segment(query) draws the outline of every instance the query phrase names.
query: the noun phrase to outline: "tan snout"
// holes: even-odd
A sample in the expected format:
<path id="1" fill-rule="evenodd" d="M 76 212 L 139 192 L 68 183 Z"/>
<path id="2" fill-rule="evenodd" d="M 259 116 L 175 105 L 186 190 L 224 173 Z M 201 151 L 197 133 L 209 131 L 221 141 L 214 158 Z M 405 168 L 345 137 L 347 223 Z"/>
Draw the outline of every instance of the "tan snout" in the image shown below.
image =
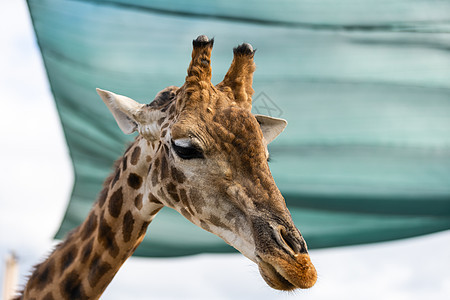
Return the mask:
<path id="1" fill-rule="evenodd" d="M 296 255 L 287 259 L 276 257 L 260 257 L 258 264 L 261 275 L 268 285 L 277 290 L 293 290 L 298 288 L 305 289 L 312 287 L 315 283 L 317 279 L 317 273 L 315 268 L 310 259 L 309 254 L 296 254 Z"/>
<path id="2" fill-rule="evenodd" d="M 312 287 L 315 283 L 317 279 L 317 273 L 308 253 L 306 244 L 303 238 L 297 229 L 293 226 L 284 226 L 280 225 L 274 226 L 267 223 L 259 222 L 258 228 L 267 230 L 260 230 L 256 237 L 257 248 L 256 251 L 257 262 L 261 275 L 268 285 L 275 289 L 282 290 L 293 290 L 299 288 L 304 289 Z"/>

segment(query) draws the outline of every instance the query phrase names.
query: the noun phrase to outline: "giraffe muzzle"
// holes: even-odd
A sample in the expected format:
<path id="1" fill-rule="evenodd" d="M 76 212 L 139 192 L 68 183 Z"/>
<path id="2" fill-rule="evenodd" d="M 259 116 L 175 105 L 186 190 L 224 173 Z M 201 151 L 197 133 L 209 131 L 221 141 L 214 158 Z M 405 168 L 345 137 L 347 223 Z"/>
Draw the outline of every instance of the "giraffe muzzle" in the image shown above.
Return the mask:
<path id="1" fill-rule="evenodd" d="M 297 254 L 292 258 L 284 259 L 279 257 L 269 256 L 257 256 L 259 270 L 261 275 L 268 285 L 275 289 L 288 291 L 300 288 L 303 289 L 311 288 L 315 283 L 317 279 L 317 273 L 315 268 L 310 259 L 309 254 Z"/>
<path id="2" fill-rule="evenodd" d="M 282 290 L 293 290 L 299 288 L 304 289 L 312 287 L 315 283 L 317 279 L 317 273 L 315 268 L 310 259 L 305 241 L 295 226 L 287 226 L 264 221 L 261 217 L 253 221 L 256 245 L 256 260 L 261 275 L 268 285 L 275 289 Z"/>

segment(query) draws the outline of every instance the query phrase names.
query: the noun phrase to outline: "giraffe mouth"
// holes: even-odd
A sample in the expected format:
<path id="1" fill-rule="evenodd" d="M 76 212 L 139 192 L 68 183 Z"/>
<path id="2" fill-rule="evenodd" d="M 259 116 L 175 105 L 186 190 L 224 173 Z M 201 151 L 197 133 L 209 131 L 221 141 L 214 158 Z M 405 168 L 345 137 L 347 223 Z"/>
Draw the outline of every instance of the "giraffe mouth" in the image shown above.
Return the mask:
<path id="1" fill-rule="evenodd" d="M 300 288 L 303 289 L 311 288 L 315 283 L 317 279 L 317 273 L 312 263 L 311 262 L 308 254 L 298 254 L 292 259 L 286 260 L 282 258 L 266 257 L 264 259 L 258 256 L 258 266 L 261 275 L 268 285 L 273 288 L 279 290 L 289 291 Z"/>
<path id="2" fill-rule="evenodd" d="M 268 285 L 273 288 L 279 290 L 284 290 L 288 291 L 296 289 L 296 287 L 286 279 L 278 272 L 276 270 L 273 266 L 269 264 L 264 262 L 260 262 L 258 266 L 259 266 L 259 270 L 261 275 Z"/>

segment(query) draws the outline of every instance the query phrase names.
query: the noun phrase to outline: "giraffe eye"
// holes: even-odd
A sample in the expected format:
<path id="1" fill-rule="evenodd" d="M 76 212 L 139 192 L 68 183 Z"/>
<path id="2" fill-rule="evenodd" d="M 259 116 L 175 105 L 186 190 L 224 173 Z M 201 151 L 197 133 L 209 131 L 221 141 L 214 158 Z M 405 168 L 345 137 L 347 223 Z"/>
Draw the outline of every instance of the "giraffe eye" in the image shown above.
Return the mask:
<path id="1" fill-rule="evenodd" d="M 180 158 L 188 160 L 188 159 L 203 158 L 204 158 L 203 151 L 197 147 L 183 140 L 184 141 L 173 141 L 172 139 L 172 147 L 174 151 Z"/>

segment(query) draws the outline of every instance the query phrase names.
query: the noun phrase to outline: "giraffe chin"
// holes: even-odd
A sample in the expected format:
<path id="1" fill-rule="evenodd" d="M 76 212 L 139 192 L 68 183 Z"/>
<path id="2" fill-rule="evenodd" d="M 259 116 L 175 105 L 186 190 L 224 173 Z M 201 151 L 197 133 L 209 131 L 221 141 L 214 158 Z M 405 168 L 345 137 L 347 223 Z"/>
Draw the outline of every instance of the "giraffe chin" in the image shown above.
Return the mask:
<path id="1" fill-rule="evenodd" d="M 311 288 L 315 283 L 317 279 L 317 273 L 315 268 L 310 259 L 309 254 L 298 254 L 294 257 L 287 260 L 273 257 L 259 257 L 259 261 L 258 263 L 260 274 L 269 286 L 275 289 L 280 290 L 289 291 L 300 288 L 303 289 Z"/>

